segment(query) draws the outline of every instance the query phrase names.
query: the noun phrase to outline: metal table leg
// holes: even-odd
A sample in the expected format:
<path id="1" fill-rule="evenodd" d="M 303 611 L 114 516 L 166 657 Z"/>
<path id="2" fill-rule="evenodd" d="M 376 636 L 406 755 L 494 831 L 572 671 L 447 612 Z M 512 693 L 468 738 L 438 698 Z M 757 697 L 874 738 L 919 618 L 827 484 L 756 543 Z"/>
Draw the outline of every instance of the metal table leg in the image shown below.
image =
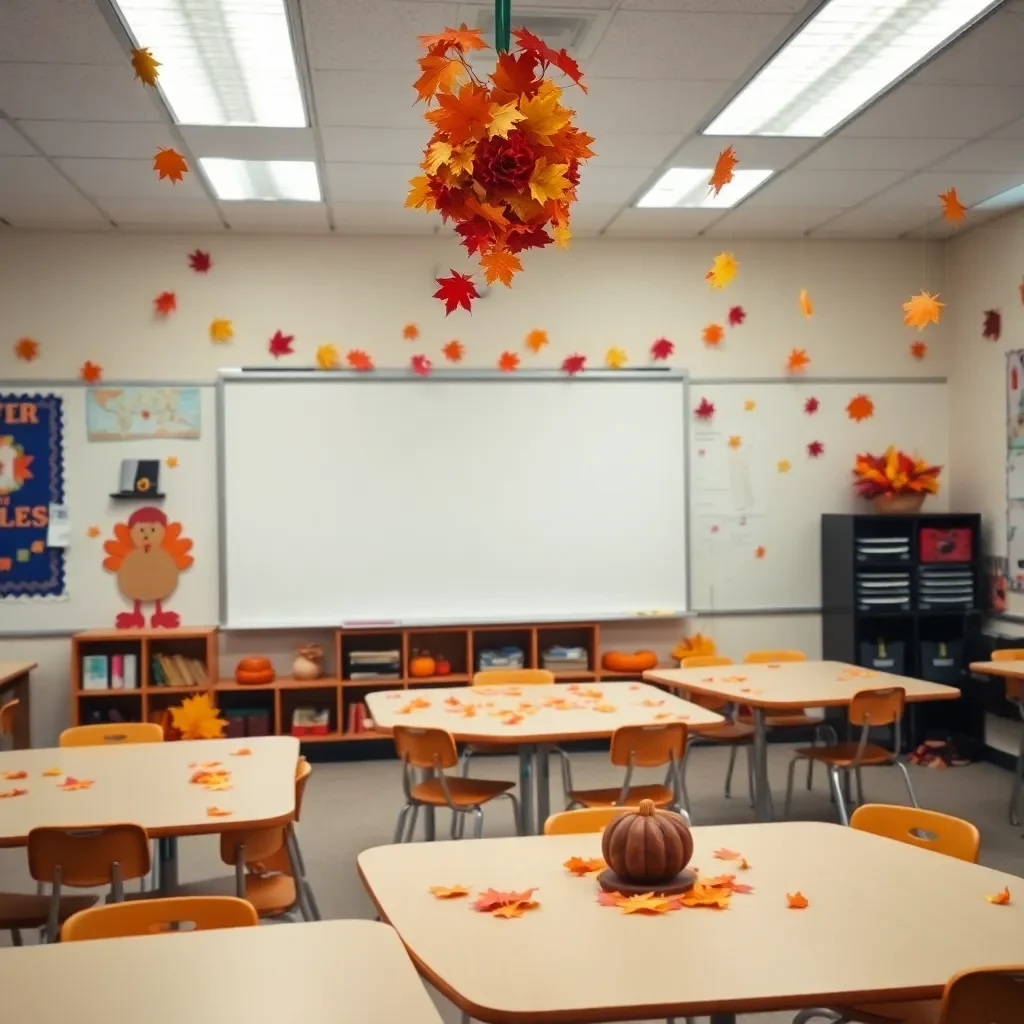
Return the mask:
<path id="1" fill-rule="evenodd" d="M 711 1024 L 736 1024 L 736 1014 L 729 1012 L 720 1012 L 711 1014 L 709 1020 Z"/>
<path id="2" fill-rule="evenodd" d="M 164 895 L 173 895 L 178 885 L 177 839 L 172 836 L 158 839 L 159 881 L 159 891 Z"/>
<path id="3" fill-rule="evenodd" d="M 756 815 L 757 821 L 770 821 L 774 818 L 767 762 L 767 734 L 764 708 L 754 708 L 755 737 L 754 735 Z"/>
<path id="4" fill-rule="evenodd" d="M 550 765 L 549 754 L 550 748 L 548 744 L 539 744 L 536 749 L 535 758 L 535 773 L 537 834 L 543 834 L 545 823 L 550 814 L 550 786 L 549 769 Z"/>
<path id="5" fill-rule="evenodd" d="M 533 761 L 535 749 L 532 745 L 525 744 L 518 747 L 519 764 L 519 792 L 523 833 L 527 835 L 535 833 L 533 778 Z"/>
<path id="6" fill-rule="evenodd" d="M 424 816 L 424 840 L 430 842 L 435 841 L 436 837 L 436 816 L 434 807 L 429 805 L 423 806 Z M 433 769 L 428 768 L 422 770 L 421 777 L 421 781 L 426 781 L 434 777 L 434 773 Z M 410 830 L 409 841 L 413 841 L 415 826 L 413 822 L 413 828 Z"/>

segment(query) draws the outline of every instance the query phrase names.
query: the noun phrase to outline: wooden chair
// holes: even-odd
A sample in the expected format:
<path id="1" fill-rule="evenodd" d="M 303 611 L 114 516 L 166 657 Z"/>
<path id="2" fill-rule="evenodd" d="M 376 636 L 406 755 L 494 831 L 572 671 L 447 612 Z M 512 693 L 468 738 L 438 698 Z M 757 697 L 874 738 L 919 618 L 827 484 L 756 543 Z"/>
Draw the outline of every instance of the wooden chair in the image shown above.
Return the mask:
<path id="1" fill-rule="evenodd" d="M 475 816 L 474 837 L 481 837 L 483 824 L 483 806 L 498 797 L 507 797 L 512 805 L 516 832 L 521 835 L 521 822 L 518 802 L 512 791 L 514 783 L 470 778 L 460 775 L 446 775 L 444 770 L 458 765 L 458 754 L 453 737 L 445 729 L 396 726 L 393 731 L 396 751 L 402 762 L 402 784 L 406 802 L 399 812 L 394 838 L 395 843 L 412 840 L 420 806 L 446 807 L 452 811 L 451 835 L 453 839 L 461 836 L 466 816 L 471 814 Z M 413 778 L 413 770 L 429 772 L 430 776 L 418 782 Z"/>
<path id="2" fill-rule="evenodd" d="M 636 807 L 642 799 L 652 799 L 658 807 L 669 807 L 689 818 L 682 804 L 687 803 L 681 766 L 686 752 L 688 731 L 685 722 L 671 722 L 658 724 L 624 726 L 617 729 L 611 738 L 610 759 L 612 764 L 627 769 L 621 787 L 584 790 L 574 789 L 568 765 L 564 767 L 564 782 L 567 794 L 567 810 L 577 805 L 591 808 L 602 807 Z M 632 776 L 636 767 L 650 768 L 667 766 L 667 783 L 631 786 Z"/>
<path id="3" fill-rule="evenodd" d="M 62 731 L 59 737 L 59 747 L 101 746 L 123 744 L 163 742 L 164 733 L 161 727 L 155 723 L 129 722 L 73 726 Z"/>
<path id="4" fill-rule="evenodd" d="M 12 749 L 16 709 L 21 702 L 15 698 L 8 701 L 0 706 L 0 751 Z"/>
<path id="5" fill-rule="evenodd" d="M 252 904 L 241 898 L 212 896 L 208 897 L 172 897 L 103 906 L 78 912 L 65 921 L 61 929 L 61 942 L 140 936 L 173 931 L 197 931 L 258 925 L 258 915 Z"/>
<path id="6" fill-rule="evenodd" d="M 980 832 L 970 821 L 935 811 L 897 805 L 865 804 L 856 808 L 850 819 L 850 827 L 972 863 L 977 863 L 980 845 Z"/>
<path id="7" fill-rule="evenodd" d="M 1020 802 L 1022 790 L 1024 786 L 1024 725 L 1020 726 L 1019 733 L 1019 750 L 1011 792 L 1009 811 L 1009 819 L 1012 826 L 1017 827 L 1021 824 L 1020 811 Z M 1004 677 L 1005 699 L 1015 706 L 1023 722 L 1024 720 L 1024 679 Z M 1024 649 L 1000 649 L 992 652 L 992 661 L 1013 661 L 1024 660 Z"/>
<path id="8" fill-rule="evenodd" d="M 787 818 L 790 813 L 795 767 L 800 760 L 812 760 L 827 766 L 833 794 L 843 825 L 849 824 L 849 818 L 840 777 L 842 773 L 854 772 L 857 781 L 858 803 L 863 803 L 862 767 L 892 766 L 901 770 L 913 807 L 919 807 L 906 765 L 901 760 L 901 725 L 906 691 L 898 687 L 861 691 L 853 696 L 848 709 L 848 717 L 852 726 L 859 726 L 861 730 L 859 742 L 838 743 L 824 747 L 797 748 L 789 766 L 785 812 Z M 871 728 L 893 725 L 895 747 L 892 751 L 868 741 Z"/>
<path id="9" fill-rule="evenodd" d="M 102 826 L 73 828 L 42 827 L 31 830 L 28 837 L 28 863 L 30 875 L 38 883 L 51 885 L 51 893 L 29 894 L 0 893 L 0 930 L 11 930 L 14 945 L 21 945 L 21 930 L 44 928 L 46 941 L 56 941 L 59 925 L 74 914 L 92 907 L 97 901 L 96 895 L 63 897 L 62 888 L 91 888 L 110 885 L 110 899 L 117 903 L 124 899 L 123 882 L 146 877 L 150 867 L 149 844 L 145 829 L 136 824 L 114 824 Z"/>
<path id="10" fill-rule="evenodd" d="M 613 819 L 623 812 L 622 807 L 613 806 L 609 807 L 589 807 L 555 813 L 548 817 L 544 824 L 544 835 L 584 834 L 602 832 Z"/>

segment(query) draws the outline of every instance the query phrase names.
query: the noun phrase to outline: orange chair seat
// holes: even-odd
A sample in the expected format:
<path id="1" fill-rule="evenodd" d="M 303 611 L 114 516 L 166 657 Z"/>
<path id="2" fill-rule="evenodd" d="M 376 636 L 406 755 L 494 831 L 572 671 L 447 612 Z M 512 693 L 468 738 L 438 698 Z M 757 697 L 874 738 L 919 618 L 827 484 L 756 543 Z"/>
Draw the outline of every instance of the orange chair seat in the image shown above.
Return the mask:
<path id="1" fill-rule="evenodd" d="M 699 739 L 707 739 L 722 743 L 736 743 L 749 741 L 755 734 L 755 727 L 744 723 L 736 722 L 701 730 L 697 735 Z"/>
<path id="2" fill-rule="evenodd" d="M 632 786 L 628 792 L 623 807 L 636 807 L 642 799 L 650 799 L 659 807 L 672 806 L 676 800 L 672 788 L 659 784 Z M 574 791 L 568 794 L 570 800 L 587 807 L 610 807 L 619 805 L 620 787 Z"/>
<path id="3" fill-rule="evenodd" d="M 847 767 L 856 760 L 859 744 L 852 742 L 824 747 L 806 747 L 796 749 L 795 755 L 838 767 Z M 859 763 L 865 765 L 890 764 L 893 759 L 893 753 L 880 746 L 868 743 L 865 747 Z"/>
<path id="4" fill-rule="evenodd" d="M 850 1020 L 859 1024 L 935 1024 L 939 1021 L 941 1000 L 877 1004 L 871 1004 L 847 1008 L 843 1007 L 836 1009 Z"/>
<path id="5" fill-rule="evenodd" d="M 43 928 L 49 917 L 50 896 L 42 895 L 1 892 L 0 897 L 0 930 Z M 73 914 L 90 908 L 98 902 L 98 896 L 72 896 L 60 898 L 59 919 L 61 923 Z"/>
<path id="6" fill-rule="evenodd" d="M 464 808 L 472 807 L 486 802 L 509 791 L 515 787 L 515 783 L 507 782 L 447 776 L 446 781 L 452 802 L 457 807 Z M 426 780 L 413 785 L 410 790 L 412 798 L 418 802 L 435 806 L 447 806 L 447 801 L 439 780 L 435 778 Z"/>
<path id="7" fill-rule="evenodd" d="M 245 899 L 252 904 L 260 916 L 279 916 L 287 913 L 297 906 L 298 898 L 294 878 L 287 874 L 265 874 L 247 873 L 245 881 Z M 236 896 L 236 885 L 234 876 L 226 876 L 175 887 L 173 896 Z"/>

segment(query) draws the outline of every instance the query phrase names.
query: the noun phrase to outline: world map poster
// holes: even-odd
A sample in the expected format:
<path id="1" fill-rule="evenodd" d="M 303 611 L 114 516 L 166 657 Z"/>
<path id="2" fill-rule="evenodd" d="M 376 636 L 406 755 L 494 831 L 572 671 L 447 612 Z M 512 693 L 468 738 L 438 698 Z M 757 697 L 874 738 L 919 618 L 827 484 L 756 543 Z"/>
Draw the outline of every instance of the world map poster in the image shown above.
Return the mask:
<path id="1" fill-rule="evenodd" d="M 165 439 L 196 439 L 200 437 L 201 422 L 199 389 L 194 387 L 97 387 L 88 390 L 86 398 L 87 435 L 89 441 L 113 441 Z"/>

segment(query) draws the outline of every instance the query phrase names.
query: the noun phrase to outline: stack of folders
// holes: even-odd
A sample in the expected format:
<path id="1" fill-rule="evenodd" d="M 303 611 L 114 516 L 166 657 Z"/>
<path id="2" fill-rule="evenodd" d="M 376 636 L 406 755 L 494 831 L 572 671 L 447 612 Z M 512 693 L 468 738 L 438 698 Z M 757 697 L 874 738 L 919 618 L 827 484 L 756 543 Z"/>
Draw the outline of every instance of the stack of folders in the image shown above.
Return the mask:
<path id="1" fill-rule="evenodd" d="M 522 649 L 510 645 L 499 649 L 486 649 L 479 652 L 477 669 L 481 671 L 500 668 L 505 669 L 522 669 L 525 664 L 525 656 Z"/>
<path id="2" fill-rule="evenodd" d="M 858 609 L 864 611 L 908 611 L 911 605 L 911 571 L 877 571 L 859 570 L 856 575 L 856 597 Z"/>
<path id="3" fill-rule="evenodd" d="M 353 651 L 349 653 L 349 666 L 350 670 L 348 678 L 352 680 L 396 680 L 401 678 L 401 656 L 399 650 Z"/>
<path id="4" fill-rule="evenodd" d="M 857 562 L 888 562 L 897 563 L 910 561 L 911 551 L 910 536 L 893 536 L 891 537 L 859 537 L 855 539 L 855 557 Z"/>
<path id="5" fill-rule="evenodd" d="M 586 647 L 574 647 L 552 646 L 542 652 L 542 667 L 553 672 L 584 671 L 589 670 L 589 661 Z"/>
<path id="6" fill-rule="evenodd" d="M 975 607 L 974 576 L 971 566 L 954 566 L 927 565 L 919 568 L 918 585 L 918 604 L 922 610 L 961 609 Z"/>

